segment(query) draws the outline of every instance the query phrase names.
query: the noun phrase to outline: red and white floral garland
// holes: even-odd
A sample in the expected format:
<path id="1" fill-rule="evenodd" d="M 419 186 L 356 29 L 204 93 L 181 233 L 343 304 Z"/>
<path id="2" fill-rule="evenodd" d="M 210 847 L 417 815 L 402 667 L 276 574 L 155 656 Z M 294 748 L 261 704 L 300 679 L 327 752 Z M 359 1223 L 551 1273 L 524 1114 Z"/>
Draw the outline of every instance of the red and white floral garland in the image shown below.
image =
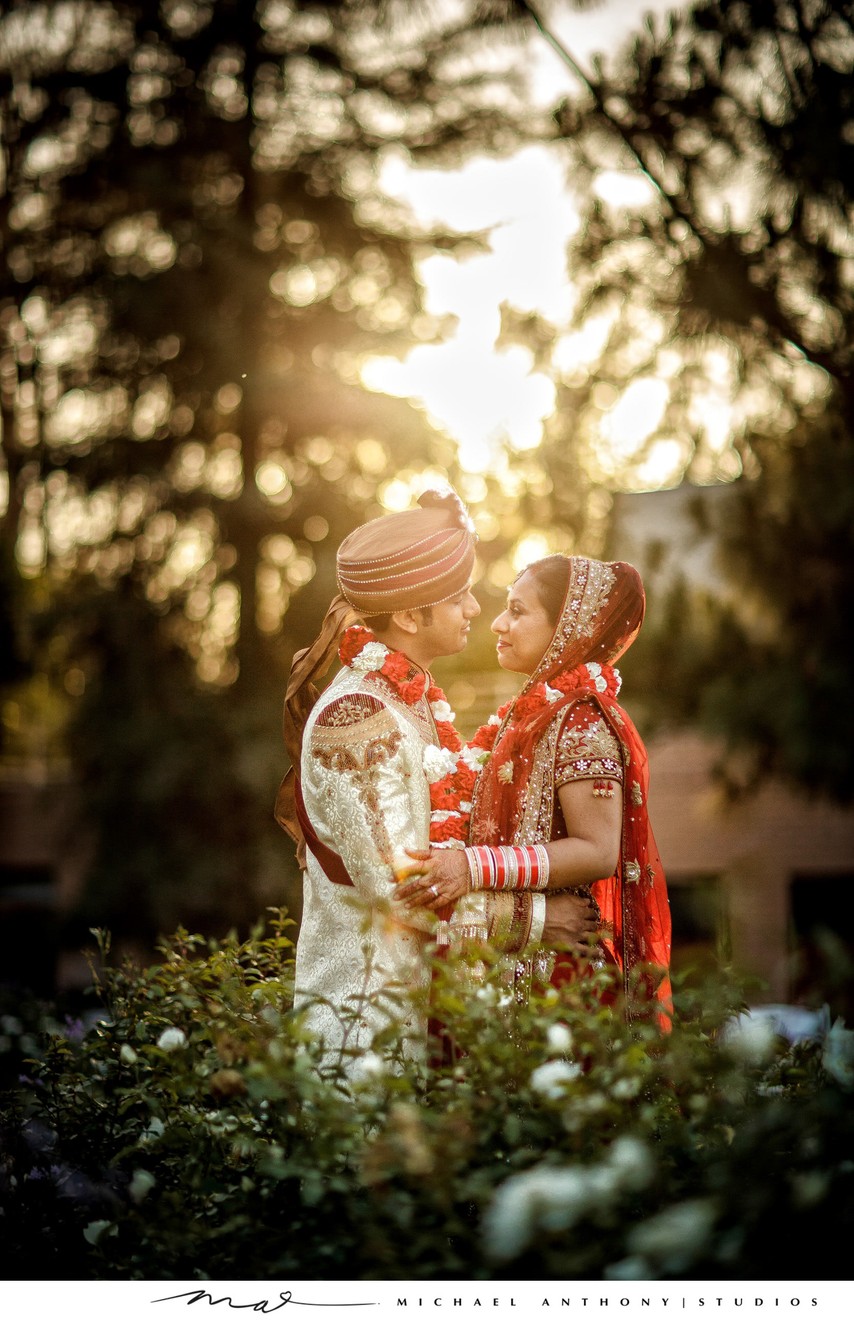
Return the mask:
<path id="1" fill-rule="evenodd" d="M 513 725 L 527 720 L 574 690 L 587 688 L 616 699 L 621 687 L 621 676 L 615 668 L 594 662 L 586 663 L 558 675 L 550 685 L 540 681 L 523 695 L 504 704 L 464 746 L 453 724 L 454 715 L 442 690 L 420 672 L 410 679 L 414 666 L 401 651 L 391 651 L 366 628 L 357 625 L 345 630 L 338 652 L 342 663 L 360 673 L 381 673 L 405 704 L 414 706 L 425 694 L 431 709 L 441 747 L 426 746 L 422 762 L 430 787 L 431 814 L 430 843 L 435 848 L 463 848 L 467 841 L 473 794 L 478 775 L 488 761 L 504 718 L 513 707 Z M 511 761 L 499 768 L 500 778 L 510 781 L 514 773 Z"/>

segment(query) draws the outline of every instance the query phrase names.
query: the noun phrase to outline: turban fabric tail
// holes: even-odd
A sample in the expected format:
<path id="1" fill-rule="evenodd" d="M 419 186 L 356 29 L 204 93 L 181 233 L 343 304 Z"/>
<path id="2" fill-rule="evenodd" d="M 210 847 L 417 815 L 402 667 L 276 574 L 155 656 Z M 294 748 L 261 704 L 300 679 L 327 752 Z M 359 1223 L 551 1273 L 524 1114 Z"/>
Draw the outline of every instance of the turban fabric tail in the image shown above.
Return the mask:
<path id="1" fill-rule="evenodd" d="M 309 648 L 301 650 L 294 655 L 285 696 L 283 723 L 284 738 L 291 765 L 280 786 L 276 799 L 274 814 L 278 823 L 296 843 L 299 866 L 305 867 L 305 843 L 295 808 L 295 783 L 300 767 L 303 731 L 309 714 L 319 695 L 315 682 L 325 675 L 337 652 L 340 636 L 348 626 L 362 618 L 340 593 L 331 603 L 317 637 Z"/>

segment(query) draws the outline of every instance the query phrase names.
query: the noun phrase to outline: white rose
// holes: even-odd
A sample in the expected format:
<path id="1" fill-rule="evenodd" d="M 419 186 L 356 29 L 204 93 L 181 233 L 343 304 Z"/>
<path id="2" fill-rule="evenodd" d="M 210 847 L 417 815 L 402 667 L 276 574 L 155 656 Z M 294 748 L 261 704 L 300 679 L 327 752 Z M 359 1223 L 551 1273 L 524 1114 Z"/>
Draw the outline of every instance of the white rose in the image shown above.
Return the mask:
<path id="1" fill-rule="evenodd" d="M 167 1052 L 182 1048 L 187 1045 L 187 1038 L 182 1029 L 170 1027 L 162 1031 L 157 1041 L 157 1046 Z"/>
<path id="2" fill-rule="evenodd" d="M 139 1204 L 147 1195 L 156 1184 L 156 1179 L 151 1173 L 143 1169 L 136 1169 L 133 1174 L 128 1190 L 130 1196 L 133 1202 Z"/>
<path id="3" fill-rule="evenodd" d="M 547 1033 L 547 1043 L 550 1050 L 556 1053 L 562 1054 L 568 1052 L 572 1046 L 572 1035 L 570 1030 L 565 1024 L 557 1023 L 549 1026 Z"/>
<path id="4" fill-rule="evenodd" d="M 455 719 L 455 713 L 451 708 L 447 701 L 442 700 L 431 703 L 431 708 L 434 718 L 437 722 L 452 723 Z"/>
<path id="5" fill-rule="evenodd" d="M 544 691 L 546 699 L 549 703 L 554 703 L 562 696 L 560 690 L 552 688 L 546 683 L 544 686 Z"/>
<path id="6" fill-rule="evenodd" d="M 620 1136 L 612 1145 L 608 1154 L 608 1164 L 617 1175 L 620 1185 L 625 1188 L 640 1189 L 650 1182 L 654 1173 L 654 1163 L 651 1153 L 644 1143 L 630 1136 Z"/>
<path id="7" fill-rule="evenodd" d="M 583 1069 L 579 1063 L 560 1060 L 551 1060 L 536 1068 L 532 1073 L 530 1083 L 535 1092 L 549 1100 L 559 1100 L 563 1097 L 565 1086 L 580 1076 Z"/>
<path id="8" fill-rule="evenodd" d="M 423 768 L 428 781 L 432 784 L 456 770 L 458 755 L 446 749 L 437 748 L 431 745 L 426 747 L 423 754 Z"/>
<path id="9" fill-rule="evenodd" d="M 666 1208 L 646 1221 L 635 1225 L 627 1236 L 629 1249 L 635 1254 L 641 1255 L 645 1258 L 666 1258 L 673 1255 L 690 1258 L 693 1254 L 701 1253 L 707 1244 L 716 1220 L 715 1206 L 710 1199 L 689 1199 Z"/>
<path id="10" fill-rule="evenodd" d="M 854 1031 L 846 1029 L 842 1019 L 838 1018 L 825 1037 L 822 1055 L 822 1065 L 826 1072 L 838 1083 L 846 1089 L 854 1088 Z"/>
<path id="11" fill-rule="evenodd" d="M 605 692 L 607 689 L 607 682 L 604 677 L 600 675 L 595 680 L 595 686 L 598 692 Z"/>
<path id="12" fill-rule="evenodd" d="M 777 1042 L 777 1032 L 773 1021 L 761 1014 L 761 1009 L 755 1016 L 749 1011 L 741 1013 L 726 1024 L 721 1035 L 721 1041 L 730 1054 L 749 1065 L 759 1066 L 768 1063 L 775 1054 Z"/>
<path id="13" fill-rule="evenodd" d="M 351 664 L 353 669 L 362 673 L 366 673 L 381 669 L 389 655 L 389 649 L 379 642 L 370 642 L 364 646 L 360 653 L 354 658 Z"/>
<path id="14" fill-rule="evenodd" d="M 602 668 L 600 664 L 596 662 L 590 662 L 585 664 L 590 675 L 595 679 L 602 674 Z"/>

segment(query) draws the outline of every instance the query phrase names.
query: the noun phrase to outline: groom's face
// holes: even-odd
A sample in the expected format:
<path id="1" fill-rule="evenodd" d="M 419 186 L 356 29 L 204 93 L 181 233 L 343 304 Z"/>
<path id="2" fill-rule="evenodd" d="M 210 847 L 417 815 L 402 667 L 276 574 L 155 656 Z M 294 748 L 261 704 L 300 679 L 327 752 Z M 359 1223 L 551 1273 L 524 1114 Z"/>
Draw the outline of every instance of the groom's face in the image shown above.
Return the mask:
<path id="1" fill-rule="evenodd" d="M 431 607 L 428 612 L 429 622 L 420 621 L 418 631 L 419 643 L 427 653 L 433 657 L 449 656 L 462 651 L 466 645 L 472 620 L 480 613 L 480 605 L 467 587 L 461 593 L 447 601 L 441 602 Z"/>

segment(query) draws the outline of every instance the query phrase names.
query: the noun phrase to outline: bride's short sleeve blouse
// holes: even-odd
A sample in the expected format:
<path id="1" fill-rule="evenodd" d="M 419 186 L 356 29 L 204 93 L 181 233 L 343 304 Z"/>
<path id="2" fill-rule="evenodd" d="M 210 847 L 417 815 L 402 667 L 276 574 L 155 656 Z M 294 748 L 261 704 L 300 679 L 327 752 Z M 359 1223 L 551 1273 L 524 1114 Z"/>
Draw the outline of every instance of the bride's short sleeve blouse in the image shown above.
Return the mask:
<path id="1" fill-rule="evenodd" d="M 623 765 L 619 742 L 596 704 L 588 700 L 583 700 L 571 705 L 563 722 L 557 745 L 555 763 L 555 788 L 577 780 L 607 778 L 620 784 L 623 780 Z"/>

